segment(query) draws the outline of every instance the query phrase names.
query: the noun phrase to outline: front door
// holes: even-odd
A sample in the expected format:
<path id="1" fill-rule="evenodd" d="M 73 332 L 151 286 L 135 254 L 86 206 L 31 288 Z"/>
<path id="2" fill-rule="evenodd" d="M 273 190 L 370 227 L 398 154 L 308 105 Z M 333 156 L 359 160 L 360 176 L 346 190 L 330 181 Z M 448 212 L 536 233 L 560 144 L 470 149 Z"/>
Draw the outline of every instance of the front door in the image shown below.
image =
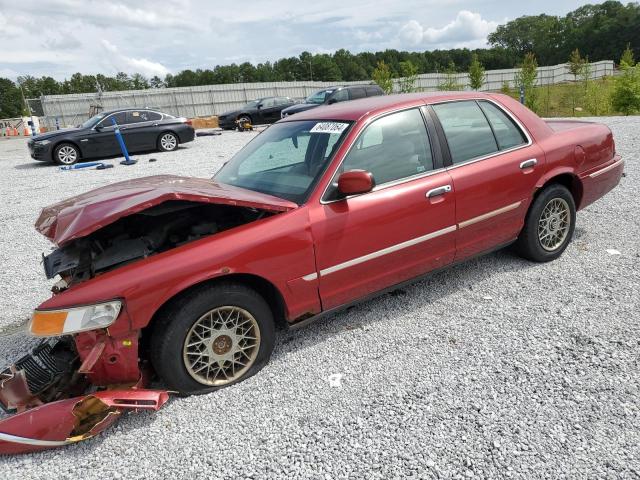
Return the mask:
<path id="1" fill-rule="evenodd" d="M 324 194 L 322 204 L 310 209 L 312 231 L 316 248 L 316 260 L 322 306 L 325 310 L 350 302 L 452 262 L 455 251 L 455 197 L 450 176 L 442 167 L 440 156 L 433 154 L 423 116 L 418 107 L 380 117 L 372 122 L 358 137 L 345 157 L 336 175 L 348 170 L 361 169 L 371 173 L 377 185 L 372 192 L 341 199 L 335 188 L 337 176 Z"/>
<path id="2" fill-rule="evenodd" d="M 514 240 L 522 228 L 535 186 L 544 168 L 545 155 L 537 145 L 533 144 L 525 131 L 499 104 L 486 100 L 470 100 L 432 104 L 433 112 L 442 128 L 448 147 L 448 168 L 456 194 L 457 250 L 456 261 L 485 252 Z"/>
<path id="3" fill-rule="evenodd" d="M 260 119 L 260 123 L 272 123 L 280 119 L 280 107 L 275 102 L 275 98 L 266 98 L 261 101 L 259 110 L 258 111 Z"/>
<path id="4" fill-rule="evenodd" d="M 111 119 L 114 118 L 119 125 L 123 125 L 126 121 L 126 112 L 119 112 L 110 115 L 101 120 L 94 128 L 88 131 L 86 135 L 79 139 L 84 158 L 102 158 L 120 154 L 120 149 L 119 144 L 116 138 L 113 125 Z"/>

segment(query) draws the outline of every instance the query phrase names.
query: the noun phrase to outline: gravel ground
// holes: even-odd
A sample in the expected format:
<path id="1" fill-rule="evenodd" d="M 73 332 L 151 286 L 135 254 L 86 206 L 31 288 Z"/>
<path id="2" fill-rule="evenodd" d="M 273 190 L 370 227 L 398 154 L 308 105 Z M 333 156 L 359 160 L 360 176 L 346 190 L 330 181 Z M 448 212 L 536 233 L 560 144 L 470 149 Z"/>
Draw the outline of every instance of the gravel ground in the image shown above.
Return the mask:
<path id="1" fill-rule="evenodd" d="M 68 448 L 0 460 L 0 479 L 68 478 L 458 478 L 640 478 L 640 275 L 639 263 L 640 118 L 604 118 L 614 132 L 618 150 L 625 158 L 627 175 L 620 186 L 602 200 L 579 213 L 574 240 L 560 260 L 542 265 L 527 263 L 505 250 L 461 265 L 295 332 L 281 332 L 271 363 L 256 376 L 236 386 L 205 396 L 172 399 L 160 412 L 125 416 L 116 426 L 95 439 Z M 203 137 L 173 153 L 138 155 L 138 165 L 102 171 L 58 172 L 55 168 L 30 161 L 23 140 L 0 141 L 2 222 L 1 249 L 3 294 L 0 298 L 0 326 L 20 321 L 47 295 L 49 285 L 42 273 L 38 257 L 51 246 L 31 227 L 41 207 L 77 193 L 118 180 L 152 174 L 169 173 L 208 177 L 254 133 L 225 133 L 219 137 Z M 26 338 L 15 336 L 0 339 L 0 364 L 8 362 L 25 349 Z"/>

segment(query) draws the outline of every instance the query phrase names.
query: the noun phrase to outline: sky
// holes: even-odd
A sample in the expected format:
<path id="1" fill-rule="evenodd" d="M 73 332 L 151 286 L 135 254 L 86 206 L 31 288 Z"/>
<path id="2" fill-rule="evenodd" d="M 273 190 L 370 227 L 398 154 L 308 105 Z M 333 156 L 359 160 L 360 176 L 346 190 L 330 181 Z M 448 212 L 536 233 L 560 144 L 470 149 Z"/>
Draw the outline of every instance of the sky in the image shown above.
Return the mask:
<path id="1" fill-rule="evenodd" d="M 51 76 L 61 81 L 75 73 L 112 75 L 119 71 L 160 77 L 186 69 L 208 68 L 232 63 L 273 61 L 283 57 L 299 55 L 303 50 L 315 53 L 331 53 L 342 47 L 354 53 L 362 51 L 379 51 L 389 48 L 418 51 L 458 47 L 486 47 L 486 37 L 500 24 L 520 16 L 541 14 L 562 15 L 586 3 L 600 3 L 568 0 L 539 0 L 535 2 L 521 2 L 510 0 L 405 0 L 401 1 L 327 0 L 308 2 L 297 0 L 247 0 L 243 1 L 147 0 L 126 1 L 114 0 L 0 0 L 0 76 L 15 79 L 18 75 Z"/>

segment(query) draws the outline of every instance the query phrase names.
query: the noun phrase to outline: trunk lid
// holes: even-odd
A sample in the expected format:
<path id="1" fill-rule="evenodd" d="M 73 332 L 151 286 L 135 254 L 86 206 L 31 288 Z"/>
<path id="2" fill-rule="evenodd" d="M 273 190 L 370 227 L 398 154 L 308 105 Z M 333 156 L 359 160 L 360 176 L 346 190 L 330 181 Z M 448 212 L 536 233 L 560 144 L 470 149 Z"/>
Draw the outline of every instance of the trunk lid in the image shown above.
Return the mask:
<path id="1" fill-rule="evenodd" d="M 44 208 L 35 224 L 37 230 L 60 247 L 72 240 L 86 236 L 122 218 L 171 200 L 178 200 L 245 207 L 274 212 L 282 212 L 297 208 L 297 204 L 277 197 L 224 184 L 214 182 L 213 180 L 169 175 L 159 175 L 120 182 L 105 186 L 65 200 Z"/>

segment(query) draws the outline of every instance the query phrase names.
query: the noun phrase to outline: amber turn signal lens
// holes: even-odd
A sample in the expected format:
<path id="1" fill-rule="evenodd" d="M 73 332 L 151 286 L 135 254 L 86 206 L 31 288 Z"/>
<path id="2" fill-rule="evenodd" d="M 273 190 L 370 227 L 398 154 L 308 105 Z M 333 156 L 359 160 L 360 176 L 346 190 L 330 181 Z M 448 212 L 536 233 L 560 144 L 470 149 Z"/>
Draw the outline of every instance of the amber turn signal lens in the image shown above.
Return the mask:
<path id="1" fill-rule="evenodd" d="M 30 330 L 33 335 L 42 336 L 53 336 L 62 334 L 67 316 L 67 312 L 61 311 L 50 312 L 42 311 L 35 311 L 32 317 Z"/>

